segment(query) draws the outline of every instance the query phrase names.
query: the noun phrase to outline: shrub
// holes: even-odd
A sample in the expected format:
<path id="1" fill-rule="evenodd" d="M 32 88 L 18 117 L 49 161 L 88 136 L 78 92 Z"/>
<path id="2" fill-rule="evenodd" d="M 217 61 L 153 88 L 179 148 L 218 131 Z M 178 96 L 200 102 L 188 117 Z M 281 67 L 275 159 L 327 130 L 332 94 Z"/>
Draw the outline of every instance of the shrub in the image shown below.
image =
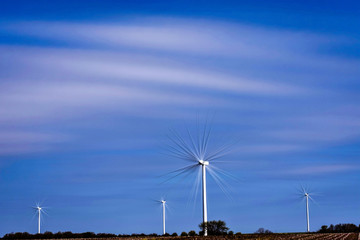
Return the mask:
<path id="1" fill-rule="evenodd" d="M 225 222 L 220 220 L 216 221 L 215 220 L 204 223 L 199 224 L 200 230 L 201 228 L 201 233 L 203 233 L 206 225 L 207 229 L 208 235 L 226 235 L 229 228 L 227 227 Z"/>
<path id="2" fill-rule="evenodd" d="M 192 231 L 189 231 L 188 236 L 196 236 L 197 235 L 195 231 L 194 230 L 190 230 Z"/>
<path id="3" fill-rule="evenodd" d="M 272 231 L 262 228 L 260 228 L 254 233 L 259 234 L 271 234 L 272 232 Z"/>

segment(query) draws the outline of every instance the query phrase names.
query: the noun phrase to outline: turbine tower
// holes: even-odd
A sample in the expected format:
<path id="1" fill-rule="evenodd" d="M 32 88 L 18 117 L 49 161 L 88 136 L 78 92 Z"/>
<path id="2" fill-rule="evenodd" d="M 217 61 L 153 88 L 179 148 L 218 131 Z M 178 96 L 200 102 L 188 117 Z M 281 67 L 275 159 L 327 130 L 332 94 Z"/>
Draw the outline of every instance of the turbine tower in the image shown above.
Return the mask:
<path id="1" fill-rule="evenodd" d="M 38 204 L 35 206 L 37 207 L 33 207 L 33 210 L 34 208 L 37 212 L 38 218 L 38 234 L 42 233 L 41 232 L 41 212 L 44 212 L 43 208 Z"/>
<path id="2" fill-rule="evenodd" d="M 40 227 L 41 223 L 40 225 L 41 217 L 41 207 L 38 207 L 38 232 L 40 235 L 41 231 Z"/>
<path id="3" fill-rule="evenodd" d="M 210 165 L 209 164 L 209 161 L 199 160 L 199 165 L 201 165 L 202 169 L 202 191 L 203 209 L 203 214 L 204 232 L 204 236 L 207 236 L 207 225 L 206 227 L 207 219 L 207 201 L 206 184 L 206 166 Z"/>
<path id="4" fill-rule="evenodd" d="M 314 201 L 312 197 L 310 196 L 312 195 L 308 190 L 303 187 L 301 187 L 302 189 L 302 198 L 305 198 L 306 202 L 306 226 L 307 232 L 310 232 L 310 217 L 309 212 L 310 214 L 309 207 L 309 202 L 310 200 Z"/>
<path id="5" fill-rule="evenodd" d="M 161 200 L 162 207 L 162 211 L 163 225 L 163 234 L 164 236 L 166 232 L 165 223 L 165 208 L 166 202 L 165 200 Z"/>
<path id="6" fill-rule="evenodd" d="M 227 185 L 223 182 L 217 171 L 222 174 L 228 177 L 234 178 L 234 177 L 222 170 L 212 165 L 210 167 L 210 162 L 218 161 L 222 157 L 229 151 L 230 144 L 222 144 L 212 151 L 208 151 L 209 145 L 209 140 L 211 133 L 211 129 L 206 121 L 203 128 L 198 127 L 197 131 L 197 136 L 193 137 L 188 128 L 186 132 L 187 137 L 185 138 L 180 134 L 172 129 L 170 137 L 171 144 L 168 144 L 170 155 L 174 157 L 192 162 L 192 164 L 186 167 L 176 170 L 170 173 L 176 173 L 176 175 L 167 180 L 167 181 L 182 174 L 187 173 L 200 167 L 201 167 L 202 197 L 203 224 L 204 236 L 208 236 L 207 221 L 208 223 L 207 214 L 207 192 L 206 173 L 208 172 L 226 195 L 226 189 Z M 195 183 L 195 188 L 199 187 L 197 180 Z"/>
<path id="7" fill-rule="evenodd" d="M 307 227 L 307 232 L 310 232 L 310 228 L 309 217 L 309 195 L 306 191 L 304 195 L 306 199 L 306 211 Z"/>

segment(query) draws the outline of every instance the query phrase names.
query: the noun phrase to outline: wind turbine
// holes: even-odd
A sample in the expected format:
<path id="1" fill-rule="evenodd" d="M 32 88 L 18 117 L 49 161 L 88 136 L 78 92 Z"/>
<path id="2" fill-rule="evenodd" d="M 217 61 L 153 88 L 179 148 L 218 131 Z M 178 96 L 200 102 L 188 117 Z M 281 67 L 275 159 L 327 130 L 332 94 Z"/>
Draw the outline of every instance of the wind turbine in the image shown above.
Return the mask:
<path id="1" fill-rule="evenodd" d="M 42 233 L 41 232 L 41 214 L 42 212 L 45 213 L 44 208 L 39 205 L 41 204 L 37 203 L 35 208 L 34 206 L 33 209 L 35 209 L 37 211 L 38 219 L 38 234 Z"/>
<path id="2" fill-rule="evenodd" d="M 229 149 L 230 144 L 223 144 L 219 147 L 212 150 L 214 151 L 208 151 L 210 137 L 212 129 L 206 121 L 203 128 L 197 127 L 197 136 L 195 137 L 190 133 L 189 129 L 186 130 L 186 139 L 176 131 L 172 130 L 169 136 L 172 144 L 168 145 L 170 154 L 174 157 L 192 162 L 192 164 L 190 165 L 172 172 L 177 174 L 171 178 L 173 178 L 182 174 L 201 167 L 202 181 L 202 210 L 203 214 L 204 236 L 208 236 L 207 221 L 208 221 L 207 214 L 207 192 L 206 173 L 208 172 L 219 186 L 225 194 L 227 185 L 223 183 L 221 177 L 215 172 L 217 171 L 233 178 L 234 177 L 214 166 L 209 164 L 217 161 L 227 153 Z"/>
<path id="3" fill-rule="evenodd" d="M 167 201 L 163 200 L 158 201 L 162 204 L 162 212 L 163 228 L 163 234 L 164 236 L 166 232 L 165 223 L 165 218 L 166 220 L 165 215 L 166 202 Z"/>
<path id="4" fill-rule="evenodd" d="M 307 232 L 310 232 L 310 228 L 309 213 L 309 199 L 313 201 L 314 201 L 311 197 L 309 192 L 303 187 L 302 188 L 302 197 L 306 199 L 306 216 L 307 228 Z"/>

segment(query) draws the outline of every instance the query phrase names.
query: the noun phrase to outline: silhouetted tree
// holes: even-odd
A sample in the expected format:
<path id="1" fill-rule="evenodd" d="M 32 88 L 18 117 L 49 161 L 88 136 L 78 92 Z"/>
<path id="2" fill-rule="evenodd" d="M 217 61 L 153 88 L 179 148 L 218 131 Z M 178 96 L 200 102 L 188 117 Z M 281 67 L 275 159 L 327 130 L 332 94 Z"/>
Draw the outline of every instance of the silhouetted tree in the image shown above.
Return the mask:
<path id="1" fill-rule="evenodd" d="M 259 234 L 270 234 L 273 232 L 269 230 L 268 229 L 260 228 L 254 233 Z"/>
<path id="2" fill-rule="evenodd" d="M 321 229 L 317 232 L 322 233 L 327 233 L 328 231 L 328 226 L 327 225 L 323 225 L 322 227 L 321 225 Z"/>
<path id="3" fill-rule="evenodd" d="M 359 227 L 354 224 L 336 224 L 335 226 L 332 224 L 328 227 L 325 225 L 322 226 L 320 230 L 318 230 L 318 232 L 323 233 L 344 233 L 355 232 L 359 232 L 360 228 L 360 225 Z"/>
<path id="4" fill-rule="evenodd" d="M 197 235 L 195 231 L 194 230 L 190 230 L 192 231 L 189 231 L 188 236 L 196 236 Z"/>
<path id="5" fill-rule="evenodd" d="M 227 227 L 225 222 L 220 220 L 216 221 L 214 220 L 206 223 L 208 235 L 226 235 L 229 228 Z M 203 235 L 205 226 L 205 223 L 200 223 L 199 226 L 201 230 L 199 235 Z"/>

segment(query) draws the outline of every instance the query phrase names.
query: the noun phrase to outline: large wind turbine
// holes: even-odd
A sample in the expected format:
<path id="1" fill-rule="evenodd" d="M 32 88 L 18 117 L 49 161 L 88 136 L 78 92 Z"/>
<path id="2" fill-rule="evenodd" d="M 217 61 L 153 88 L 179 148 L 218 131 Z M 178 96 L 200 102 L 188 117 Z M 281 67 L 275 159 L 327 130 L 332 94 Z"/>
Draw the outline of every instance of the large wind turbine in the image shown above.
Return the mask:
<path id="1" fill-rule="evenodd" d="M 192 162 L 193 164 L 177 170 L 171 173 L 178 173 L 174 177 L 175 177 L 200 167 L 202 176 L 202 206 L 203 214 L 204 236 L 207 236 L 208 232 L 207 225 L 207 194 L 206 173 L 208 172 L 213 178 L 222 190 L 226 193 L 226 184 L 223 183 L 221 177 L 215 172 L 217 171 L 228 176 L 229 174 L 209 164 L 225 155 L 229 149 L 230 144 L 224 144 L 210 152 L 208 151 L 209 141 L 211 130 L 206 121 L 203 128 L 198 127 L 197 135 L 195 138 L 190 132 L 188 128 L 186 132 L 186 138 L 174 130 L 170 131 L 173 133 L 169 136 L 171 143 L 168 147 L 172 156 Z"/>

